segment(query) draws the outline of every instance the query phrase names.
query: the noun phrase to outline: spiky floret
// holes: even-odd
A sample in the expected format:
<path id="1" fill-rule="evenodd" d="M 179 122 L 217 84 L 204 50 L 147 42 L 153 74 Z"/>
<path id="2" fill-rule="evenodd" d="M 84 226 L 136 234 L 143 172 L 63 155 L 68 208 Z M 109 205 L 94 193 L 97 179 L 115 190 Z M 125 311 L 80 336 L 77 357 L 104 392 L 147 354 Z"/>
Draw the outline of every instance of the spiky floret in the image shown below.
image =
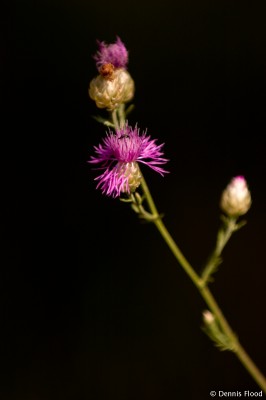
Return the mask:
<path id="1" fill-rule="evenodd" d="M 93 57 L 96 62 L 96 66 L 99 70 L 105 63 L 110 63 L 116 68 L 126 68 L 128 61 L 128 52 L 124 44 L 118 36 L 116 42 L 111 44 L 107 44 L 98 40 L 97 42 L 99 49 Z"/>
<path id="2" fill-rule="evenodd" d="M 123 128 L 119 129 L 114 132 L 110 130 L 107 134 L 102 143 L 94 147 L 96 155 L 91 157 L 89 163 L 101 165 L 99 168 L 105 171 L 95 179 L 98 181 L 97 188 L 101 189 L 102 193 L 114 197 L 118 197 L 122 193 L 133 193 L 140 184 L 142 176 L 139 167 L 139 163 L 146 165 L 163 176 L 167 171 L 160 167 L 168 161 L 163 156 L 162 148 L 164 144 L 156 145 L 156 139 L 152 139 L 146 133 L 146 131 L 141 133 L 137 125 L 133 128 L 126 124 Z"/>

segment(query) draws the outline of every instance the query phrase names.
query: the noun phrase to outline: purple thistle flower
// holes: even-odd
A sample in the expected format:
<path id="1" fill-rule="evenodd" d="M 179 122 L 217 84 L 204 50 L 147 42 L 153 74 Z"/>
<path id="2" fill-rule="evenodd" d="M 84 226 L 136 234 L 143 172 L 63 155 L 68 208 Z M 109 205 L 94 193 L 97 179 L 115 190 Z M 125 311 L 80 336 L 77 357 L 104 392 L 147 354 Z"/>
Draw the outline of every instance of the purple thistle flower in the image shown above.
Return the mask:
<path id="1" fill-rule="evenodd" d="M 99 49 L 93 57 L 96 62 L 96 66 L 99 70 L 104 64 L 111 63 L 116 68 L 126 68 L 128 61 L 128 52 L 124 44 L 117 35 L 117 39 L 115 43 L 107 45 L 105 42 L 97 41 Z"/>
<path id="2" fill-rule="evenodd" d="M 114 197 L 118 197 L 122 193 L 129 193 L 134 192 L 136 188 L 140 185 L 142 176 L 139 167 L 138 163 L 145 164 L 163 176 L 167 171 L 159 166 L 165 164 L 168 160 L 162 157 L 163 153 L 161 150 L 164 144 L 156 145 L 156 139 L 151 140 L 149 135 L 148 137 L 144 131 L 141 135 L 137 126 L 134 129 L 126 124 L 125 128 L 117 129 L 115 133 L 109 130 L 106 137 L 103 139 L 103 143 L 94 147 L 96 156 L 91 158 L 88 162 L 102 165 L 98 168 L 105 171 L 94 180 L 98 180 L 97 188 L 101 188 L 103 194 Z"/>

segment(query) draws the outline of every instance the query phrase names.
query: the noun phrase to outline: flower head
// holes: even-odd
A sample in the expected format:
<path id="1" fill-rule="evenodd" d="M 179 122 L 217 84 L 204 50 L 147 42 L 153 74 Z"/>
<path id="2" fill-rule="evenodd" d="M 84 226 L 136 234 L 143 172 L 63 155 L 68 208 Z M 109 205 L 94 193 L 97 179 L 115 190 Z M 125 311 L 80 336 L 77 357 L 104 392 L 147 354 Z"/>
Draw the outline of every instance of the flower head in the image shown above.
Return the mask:
<path id="1" fill-rule="evenodd" d="M 251 196 L 245 178 L 242 176 L 234 177 L 223 192 L 221 197 L 220 206 L 223 211 L 230 217 L 238 217 L 245 214 L 249 209 L 251 205 Z"/>
<path id="2" fill-rule="evenodd" d="M 91 80 L 90 85 L 88 91 L 90 98 L 95 101 L 98 108 L 105 108 L 110 111 L 111 111 L 117 108 L 123 103 L 130 101 L 134 97 L 135 86 L 134 82 L 127 70 L 120 68 L 113 71 L 112 72 L 110 77 L 106 77 L 101 74 Z"/>
<path id="3" fill-rule="evenodd" d="M 126 68 L 128 61 L 128 52 L 124 44 L 118 36 L 116 42 L 108 45 L 104 42 L 98 41 L 97 42 L 99 49 L 93 57 L 95 59 L 97 68 L 100 69 L 103 65 L 107 63 L 111 63 L 116 68 Z"/>
<path id="4" fill-rule="evenodd" d="M 142 176 L 139 167 L 139 163 L 145 164 L 162 175 L 167 172 L 160 166 L 169 160 L 162 158 L 163 154 L 162 150 L 163 144 L 159 145 L 156 144 L 156 139 L 151 140 L 150 136 L 146 136 L 146 132 L 141 133 L 137 127 L 133 128 L 127 125 L 122 128 L 117 129 L 115 133 L 109 131 L 104 139 L 102 144 L 95 148 L 96 156 L 91 158 L 89 162 L 93 164 L 100 164 L 99 168 L 105 171 L 95 179 L 98 180 L 97 188 L 101 188 L 102 193 L 113 197 L 117 197 L 122 193 L 130 193 L 134 192 L 141 182 Z"/>

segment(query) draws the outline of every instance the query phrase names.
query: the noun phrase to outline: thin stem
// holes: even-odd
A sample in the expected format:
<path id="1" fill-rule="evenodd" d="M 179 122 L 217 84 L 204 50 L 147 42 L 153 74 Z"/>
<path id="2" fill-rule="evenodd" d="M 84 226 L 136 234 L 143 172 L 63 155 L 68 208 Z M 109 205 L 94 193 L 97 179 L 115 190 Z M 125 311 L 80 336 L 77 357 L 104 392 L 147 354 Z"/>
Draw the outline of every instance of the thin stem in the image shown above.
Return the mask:
<path id="1" fill-rule="evenodd" d="M 123 103 L 119 106 L 118 111 L 118 112 L 120 123 L 121 129 L 124 126 L 125 122 L 125 104 Z"/>
<path id="2" fill-rule="evenodd" d="M 143 175 L 142 176 L 141 186 L 145 196 L 145 197 L 151 212 L 155 215 L 159 217 L 154 222 L 154 223 L 164 239 L 170 248 L 176 258 L 180 263 L 195 285 L 198 286 L 199 282 L 201 282 L 200 277 L 196 273 L 192 267 L 183 255 L 182 253 L 169 233 L 160 217 L 155 204 Z"/>
<path id="3" fill-rule="evenodd" d="M 147 184 L 143 175 L 142 173 L 141 185 L 143 192 L 145 195 L 146 200 L 149 206 L 151 212 L 155 215 L 159 215 L 155 204 L 150 192 Z"/>
<path id="4" fill-rule="evenodd" d="M 237 230 L 236 218 L 231 217 L 231 218 L 224 219 L 224 225 L 220 229 L 217 236 L 217 240 L 215 248 L 210 257 L 201 275 L 202 280 L 204 285 L 208 282 L 211 276 L 216 270 L 218 266 L 221 262 L 221 254 L 225 246 L 234 232 Z"/>
<path id="5" fill-rule="evenodd" d="M 111 114 L 113 123 L 115 127 L 115 129 L 119 129 L 119 122 L 117 116 L 117 111 L 118 110 L 114 109 Z"/>
<path id="6" fill-rule="evenodd" d="M 164 224 L 161 218 L 156 219 L 154 223 L 167 244 L 171 250 L 175 257 L 181 265 L 187 274 L 198 288 L 201 286 L 201 280 L 200 278 L 194 270 L 193 268 L 184 256 L 170 234 L 169 233 Z"/>
<path id="7" fill-rule="evenodd" d="M 232 217 L 226 220 L 226 228 L 223 232 L 223 236 L 222 234 L 221 238 L 218 238 L 217 243 L 216 254 L 219 256 L 232 235 L 235 231 L 237 227 L 236 218 Z"/>
<path id="8" fill-rule="evenodd" d="M 206 286 L 190 264 L 184 256 L 168 231 L 160 216 L 153 221 L 161 235 L 177 260 L 199 291 L 206 304 L 215 316 L 217 320 L 224 332 L 234 345 L 234 351 L 238 358 L 242 364 L 265 393 L 266 393 L 266 379 L 257 367 L 239 342 L 223 314 L 215 299 L 207 286 Z M 146 182 L 143 177 L 142 184 L 142 189 L 151 212 L 158 217 L 158 212 Z"/>

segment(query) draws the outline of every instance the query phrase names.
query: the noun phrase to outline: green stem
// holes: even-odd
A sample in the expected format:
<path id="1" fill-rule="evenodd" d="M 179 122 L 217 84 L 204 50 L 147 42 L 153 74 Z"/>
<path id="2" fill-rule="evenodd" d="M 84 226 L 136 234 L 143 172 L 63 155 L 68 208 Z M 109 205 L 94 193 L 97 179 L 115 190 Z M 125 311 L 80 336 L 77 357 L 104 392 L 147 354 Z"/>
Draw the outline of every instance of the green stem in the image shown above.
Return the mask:
<path id="1" fill-rule="evenodd" d="M 120 123 L 121 129 L 124 126 L 125 122 L 125 104 L 123 103 L 119 106 L 118 111 L 118 112 Z"/>
<path id="2" fill-rule="evenodd" d="M 226 227 L 223 232 L 223 234 L 220 239 L 218 239 L 217 243 L 217 247 L 216 252 L 217 250 L 217 255 L 219 256 L 232 235 L 235 231 L 237 226 L 237 222 L 236 224 L 237 219 L 233 217 L 232 217 L 226 220 Z"/>
<path id="3" fill-rule="evenodd" d="M 118 110 L 114 109 L 111 114 L 112 120 L 115 127 L 115 129 L 119 129 L 119 121 L 117 117 L 117 111 Z"/>
<path id="4" fill-rule="evenodd" d="M 144 178 L 142 179 L 142 189 L 151 212 L 156 216 L 159 216 L 153 222 L 172 252 L 176 259 L 197 288 L 205 302 L 216 318 L 224 332 L 234 345 L 234 351 L 239 360 L 263 391 L 266 393 L 266 380 L 240 343 L 231 328 L 212 294 L 209 289 L 204 283 L 184 256 L 168 231 L 165 225 L 160 217 L 148 187 Z"/>
<path id="5" fill-rule="evenodd" d="M 141 185 L 143 192 L 145 196 L 145 198 L 149 206 L 151 212 L 155 215 L 159 215 L 155 204 L 150 192 L 147 184 L 143 175 L 142 173 Z"/>
<path id="6" fill-rule="evenodd" d="M 237 227 L 236 218 L 231 217 L 224 220 L 224 225 L 220 229 L 218 233 L 217 238 L 216 246 L 207 263 L 201 275 L 202 280 L 204 285 L 209 281 L 211 276 L 215 271 L 221 262 L 221 254 L 225 246 L 234 232 L 236 231 Z"/>
<path id="7" fill-rule="evenodd" d="M 156 219 L 154 223 L 167 244 L 175 257 L 181 265 L 187 274 L 191 279 L 196 286 L 200 288 L 201 282 L 201 280 L 190 264 L 186 259 L 173 239 L 166 228 L 161 218 Z"/>

